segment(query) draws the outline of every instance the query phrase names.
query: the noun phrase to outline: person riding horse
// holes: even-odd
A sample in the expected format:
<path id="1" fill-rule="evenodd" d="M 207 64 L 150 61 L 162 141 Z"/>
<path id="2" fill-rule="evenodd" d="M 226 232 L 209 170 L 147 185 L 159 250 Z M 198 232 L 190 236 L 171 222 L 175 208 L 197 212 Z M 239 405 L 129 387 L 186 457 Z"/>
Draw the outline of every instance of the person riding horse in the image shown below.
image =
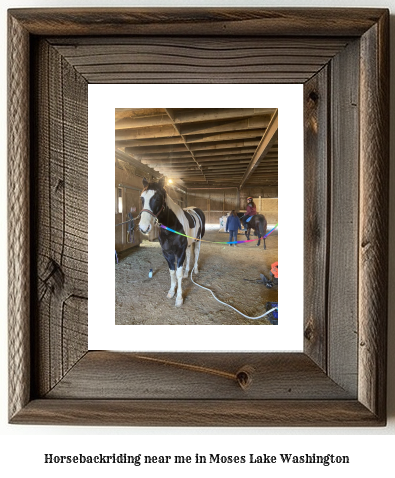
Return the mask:
<path id="1" fill-rule="evenodd" d="M 245 215 L 242 218 L 242 222 L 245 230 L 247 227 L 246 223 L 248 219 L 249 218 L 257 214 L 256 210 L 256 206 L 254 202 L 252 197 L 248 197 L 247 200 L 247 206 Z"/>

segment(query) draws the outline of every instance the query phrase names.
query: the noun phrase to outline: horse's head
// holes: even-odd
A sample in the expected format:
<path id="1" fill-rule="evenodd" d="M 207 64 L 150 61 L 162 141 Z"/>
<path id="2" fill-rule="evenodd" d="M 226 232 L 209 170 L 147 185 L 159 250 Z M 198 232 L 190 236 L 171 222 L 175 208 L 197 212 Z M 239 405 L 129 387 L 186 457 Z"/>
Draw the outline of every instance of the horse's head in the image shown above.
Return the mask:
<path id="1" fill-rule="evenodd" d="M 164 178 L 162 178 L 157 182 L 148 182 L 144 177 L 143 183 L 144 188 L 141 195 L 142 209 L 140 219 L 139 228 L 142 233 L 147 234 L 152 230 L 155 220 L 163 209 L 165 205 L 166 191 L 164 188 Z"/>

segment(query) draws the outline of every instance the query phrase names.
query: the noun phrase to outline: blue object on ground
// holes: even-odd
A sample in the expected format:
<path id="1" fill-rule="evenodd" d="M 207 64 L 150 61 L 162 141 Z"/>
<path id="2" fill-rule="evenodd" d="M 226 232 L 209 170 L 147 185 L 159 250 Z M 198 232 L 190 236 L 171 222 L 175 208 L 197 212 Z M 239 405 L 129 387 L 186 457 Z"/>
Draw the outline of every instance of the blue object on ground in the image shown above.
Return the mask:
<path id="1" fill-rule="evenodd" d="M 272 325 L 278 325 L 278 307 L 278 303 L 274 302 L 267 302 L 266 305 L 266 310 L 268 311 L 276 307 L 277 307 L 277 309 L 276 309 L 266 316 L 266 318 L 270 321 Z"/>

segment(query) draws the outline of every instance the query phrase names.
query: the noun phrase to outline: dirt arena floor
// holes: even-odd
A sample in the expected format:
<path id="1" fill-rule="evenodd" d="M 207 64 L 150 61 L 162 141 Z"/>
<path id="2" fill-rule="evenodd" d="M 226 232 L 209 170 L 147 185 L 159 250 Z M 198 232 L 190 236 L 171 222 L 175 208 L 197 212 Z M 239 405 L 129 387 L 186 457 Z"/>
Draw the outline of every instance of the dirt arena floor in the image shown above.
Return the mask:
<path id="1" fill-rule="evenodd" d="M 120 255 L 119 262 L 115 267 L 116 275 L 116 292 L 115 319 L 117 325 L 161 325 L 165 324 L 188 325 L 270 325 L 270 321 L 265 318 L 255 320 L 247 319 L 230 308 L 216 301 L 210 292 L 193 284 L 190 277 L 183 279 L 183 292 L 184 302 L 181 307 L 175 307 L 175 297 L 168 300 L 166 296 L 170 286 L 170 276 L 167 264 L 162 254 L 159 242 L 144 241 L 139 245 Z M 199 261 L 199 274 L 194 274 L 193 279 L 196 283 L 211 289 L 218 299 L 232 306 L 249 317 L 256 317 L 266 313 L 266 302 L 277 302 L 278 287 L 268 288 L 255 280 L 260 278 L 261 273 L 270 279 L 270 265 L 278 259 L 278 235 L 276 230 L 266 240 L 267 250 L 263 249 L 262 243 L 258 248 L 255 242 L 235 246 L 202 242 Z M 218 231 L 218 227 L 210 225 L 203 239 L 213 241 L 228 241 L 229 234 Z M 239 233 L 238 240 L 245 240 L 244 233 Z M 148 277 L 150 268 L 153 268 L 153 278 Z"/>

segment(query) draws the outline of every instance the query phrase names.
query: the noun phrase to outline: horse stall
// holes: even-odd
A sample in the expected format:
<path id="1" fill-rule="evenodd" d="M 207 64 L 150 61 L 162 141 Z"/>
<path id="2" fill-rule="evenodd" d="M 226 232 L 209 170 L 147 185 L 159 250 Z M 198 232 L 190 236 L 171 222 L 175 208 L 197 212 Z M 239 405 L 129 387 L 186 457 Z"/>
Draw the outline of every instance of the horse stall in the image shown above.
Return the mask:
<path id="1" fill-rule="evenodd" d="M 118 325 L 160 325 L 165 324 L 188 325 L 268 325 L 273 323 L 266 314 L 267 304 L 278 301 L 278 283 L 267 287 L 262 278 L 270 279 L 272 264 L 278 261 L 278 229 L 273 230 L 266 239 L 266 249 L 261 245 L 257 247 L 257 237 L 251 236 L 251 242 L 246 242 L 244 231 L 238 231 L 238 245 L 228 244 L 228 235 L 220 232 L 219 219 L 233 210 L 245 212 L 247 196 L 253 197 L 259 214 L 263 214 L 268 222 L 268 231 L 278 223 L 277 174 L 277 129 L 267 133 L 276 111 L 262 109 L 250 110 L 132 110 L 120 109 L 116 114 L 115 238 L 118 261 L 115 266 L 116 288 L 115 319 Z M 168 241 L 177 245 L 184 244 L 186 253 L 195 247 L 203 229 L 205 234 L 201 237 L 198 273 L 192 256 L 187 277 L 180 279 L 178 271 L 178 257 L 183 253 L 177 249 L 175 269 L 171 274 L 168 260 Z M 233 153 L 232 140 L 233 133 L 240 137 L 244 130 L 249 139 L 245 141 L 249 159 L 245 159 L 239 138 Z M 261 129 L 251 134 L 251 128 L 240 126 L 240 117 L 252 115 L 255 125 L 261 125 Z M 128 220 L 128 212 L 134 217 L 134 236 L 128 235 L 128 224 L 118 225 Z M 265 132 L 270 135 L 267 150 L 260 153 L 260 146 L 265 137 Z M 198 131 L 208 131 L 197 137 L 187 132 L 197 131 L 193 123 L 196 119 Z M 225 141 L 215 132 L 230 128 Z M 206 224 L 201 224 L 195 208 L 202 212 Z M 247 173 L 252 160 L 256 162 L 252 171 Z M 185 258 L 182 265 L 184 272 L 187 266 Z M 204 126 L 199 122 L 205 117 Z M 270 165 L 265 167 L 264 158 Z M 160 122 L 161 128 L 154 126 Z"/>
<path id="2" fill-rule="evenodd" d="M 151 178 L 155 178 L 154 172 L 145 167 L 137 162 L 133 162 L 130 158 L 126 158 L 118 151 L 116 151 L 115 158 L 115 250 L 118 255 L 124 251 L 137 246 L 141 243 L 142 237 L 139 232 L 138 227 L 132 227 L 133 231 L 130 231 L 129 222 L 130 218 L 129 213 L 134 219 L 140 213 L 141 205 L 140 197 L 142 190 L 142 180 L 144 176 Z M 157 231 L 153 231 L 147 239 L 152 240 L 158 237 Z"/>

